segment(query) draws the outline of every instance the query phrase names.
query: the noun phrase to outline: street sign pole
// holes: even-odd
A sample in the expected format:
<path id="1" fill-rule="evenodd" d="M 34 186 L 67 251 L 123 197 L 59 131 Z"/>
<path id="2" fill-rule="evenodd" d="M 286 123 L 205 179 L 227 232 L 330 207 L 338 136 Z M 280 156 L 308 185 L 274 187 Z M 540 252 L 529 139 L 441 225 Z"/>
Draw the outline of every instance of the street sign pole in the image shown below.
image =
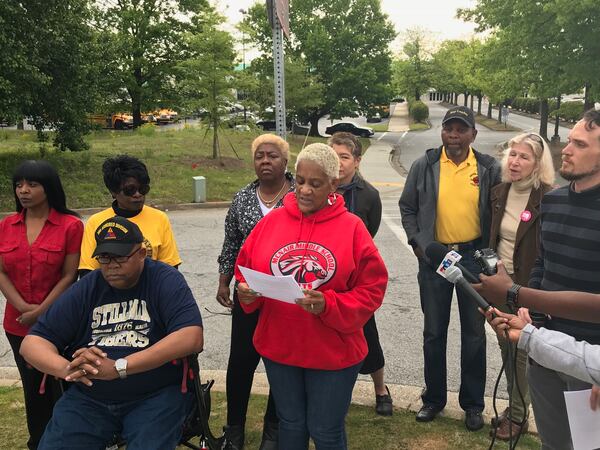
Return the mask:
<path id="1" fill-rule="evenodd" d="M 284 56 L 283 29 L 277 14 L 277 1 L 271 2 L 273 22 L 273 50 L 274 72 L 275 104 L 275 113 L 276 133 L 284 139 L 286 138 L 286 121 L 285 98 Z"/>

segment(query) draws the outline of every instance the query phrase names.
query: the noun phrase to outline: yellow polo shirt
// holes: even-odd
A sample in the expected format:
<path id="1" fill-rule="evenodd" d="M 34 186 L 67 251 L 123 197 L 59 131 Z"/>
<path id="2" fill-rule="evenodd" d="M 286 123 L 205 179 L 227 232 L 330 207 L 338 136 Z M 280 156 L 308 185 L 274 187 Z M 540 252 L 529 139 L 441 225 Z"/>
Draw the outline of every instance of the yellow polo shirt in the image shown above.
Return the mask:
<path id="1" fill-rule="evenodd" d="M 138 225 L 144 237 L 144 244 L 149 258 L 163 262 L 172 266 L 176 266 L 182 263 L 178 251 L 168 216 L 163 212 L 157 209 L 144 205 L 141 212 L 128 220 Z M 91 216 L 85 224 L 80 256 L 79 269 L 94 270 L 99 268 L 99 263 L 91 256 L 96 247 L 95 232 L 98 226 L 107 219 L 115 216 L 114 208 L 110 207 L 105 210 Z"/>
<path id="2" fill-rule="evenodd" d="M 479 209 L 479 182 L 476 158 L 471 147 L 466 159 L 458 165 L 447 157 L 445 149 L 443 147 L 440 159 L 440 174 L 435 226 L 436 232 L 436 241 L 446 244 L 469 242 L 481 236 Z"/>

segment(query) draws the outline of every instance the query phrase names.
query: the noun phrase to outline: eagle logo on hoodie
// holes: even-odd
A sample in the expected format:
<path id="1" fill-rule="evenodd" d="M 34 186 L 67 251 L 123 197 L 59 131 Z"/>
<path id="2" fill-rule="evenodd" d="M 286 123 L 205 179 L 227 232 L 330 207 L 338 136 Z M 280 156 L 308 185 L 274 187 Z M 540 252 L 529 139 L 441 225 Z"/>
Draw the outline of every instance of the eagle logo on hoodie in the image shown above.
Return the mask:
<path id="1" fill-rule="evenodd" d="M 315 243 L 298 242 L 298 243 L 287 244 L 276 251 L 271 259 L 271 267 L 272 273 L 276 276 L 292 275 L 302 289 L 315 289 L 330 280 L 334 275 L 336 268 L 336 261 L 334 256 L 327 248 Z"/>

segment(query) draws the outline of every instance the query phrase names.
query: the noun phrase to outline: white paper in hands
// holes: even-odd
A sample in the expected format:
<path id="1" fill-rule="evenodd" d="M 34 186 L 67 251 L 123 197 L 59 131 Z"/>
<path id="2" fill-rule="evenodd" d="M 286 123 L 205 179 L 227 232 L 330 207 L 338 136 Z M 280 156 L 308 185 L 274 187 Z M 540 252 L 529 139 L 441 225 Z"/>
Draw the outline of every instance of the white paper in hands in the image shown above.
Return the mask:
<path id="1" fill-rule="evenodd" d="M 590 401 L 591 389 L 579 391 L 568 391 L 564 392 L 565 399 L 574 450 L 590 450 L 600 448 L 600 429 L 598 425 L 600 422 L 600 410 L 592 411 L 590 405 Z"/>
<path id="2" fill-rule="evenodd" d="M 282 276 L 274 276 L 262 273 L 242 266 L 238 266 L 248 285 L 251 289 L 265 297 L 289 303 L 295 303 L 296 299 L 304 297 L 304 293 L 292 275 Z"/>

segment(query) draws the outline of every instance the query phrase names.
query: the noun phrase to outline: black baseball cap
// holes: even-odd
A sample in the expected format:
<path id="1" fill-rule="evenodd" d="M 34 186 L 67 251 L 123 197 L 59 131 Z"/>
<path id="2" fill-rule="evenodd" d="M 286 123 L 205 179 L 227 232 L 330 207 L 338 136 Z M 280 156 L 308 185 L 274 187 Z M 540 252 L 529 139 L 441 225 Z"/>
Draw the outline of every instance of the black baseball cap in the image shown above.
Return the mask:
<path id="1" fill-rule="evenodd" d="M 101 254 L 106 254 L 120 256 L 125 256 L 129 255 L 135 246 L 145 240 L 138 226 L 134 223 L 121 216 L 116 216 L 102 222 L 95 232 L 96 248 L 93 253 L 92 258 Z"/>
<path id="2" fill-rule="evenodd" d="M 457 106 L 449 109 L 446 113 L 442 121 L 442 125 L 451 120 L 459 120 L 461 121 L 471 128 L 475 128 L 475 121 L 473 112 L 470 108 L 463 106 Z"/>

